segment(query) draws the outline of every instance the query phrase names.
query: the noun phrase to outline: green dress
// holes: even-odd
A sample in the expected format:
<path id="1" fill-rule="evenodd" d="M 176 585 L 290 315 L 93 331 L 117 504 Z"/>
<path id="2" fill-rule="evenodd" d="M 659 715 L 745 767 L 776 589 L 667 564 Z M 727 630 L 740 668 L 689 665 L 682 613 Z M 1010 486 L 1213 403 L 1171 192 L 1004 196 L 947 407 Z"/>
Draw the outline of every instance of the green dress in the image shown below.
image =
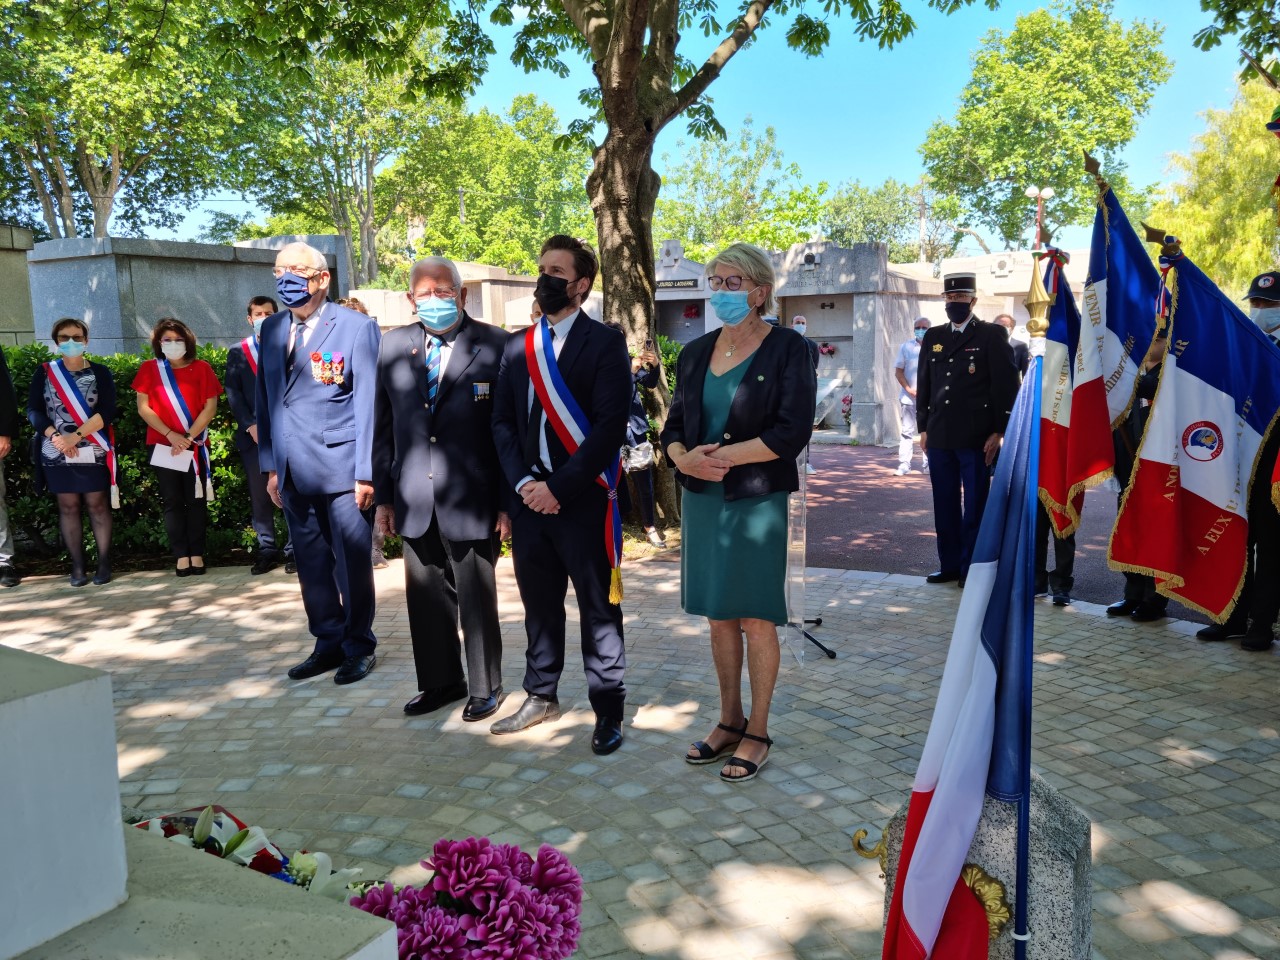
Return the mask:
<path id="1" fill-rule="evenodd" d="M 787 623 L 785 592 L 788 493 L 784 491 L 729 502 L 724 499 L 722 482 L 708 482 L 702 492 L 684 491 L 682 501 L 681 583 L 683 609 L 688 613 L 718 620 L 731 620 L 745 617 L 766 620 L 779 625 Z M 702 395 L 702 433 L 698 444 L 721 442 L 733 398 L 751 362 L 750 357 L 720 377 L 708 369 Z"/>

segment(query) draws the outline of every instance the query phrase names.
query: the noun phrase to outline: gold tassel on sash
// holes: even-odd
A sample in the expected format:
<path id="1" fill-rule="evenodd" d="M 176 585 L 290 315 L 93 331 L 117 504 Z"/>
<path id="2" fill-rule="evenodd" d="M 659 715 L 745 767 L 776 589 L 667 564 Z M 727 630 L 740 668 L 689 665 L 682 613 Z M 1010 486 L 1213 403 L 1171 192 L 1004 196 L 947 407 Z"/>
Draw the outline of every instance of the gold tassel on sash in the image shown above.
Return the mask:
<path id="1" fill-rule="evenodd" d="M 614 605 L 619 605 L 623 599 L 623 589 L 621 571 L 620 567 L 614 567 L 611 573 L 611 578 L 609 596 L 609 602 Z"/>

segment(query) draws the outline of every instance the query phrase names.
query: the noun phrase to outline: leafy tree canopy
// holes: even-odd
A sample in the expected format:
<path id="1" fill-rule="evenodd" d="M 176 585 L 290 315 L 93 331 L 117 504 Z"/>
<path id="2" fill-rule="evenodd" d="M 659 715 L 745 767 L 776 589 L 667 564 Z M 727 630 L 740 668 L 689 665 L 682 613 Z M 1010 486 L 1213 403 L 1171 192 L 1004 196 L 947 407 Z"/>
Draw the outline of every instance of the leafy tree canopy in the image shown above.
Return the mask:
<path id="1" fill-rule="evenodd" d="M 882 242 L 888 244 L 889 262 L 906 263 L 921 260 L 935 262 L 952 254 L 957 246 L 960 205 L 956 198 L 939 196 L 923 177 L 916 185 L 901 184 L 891 178 L 877 187 L 867 187 L 855 180 L 842 185 L 826 204 L 823 221 L 828 237 L 845 248 L 857 242 Z M 924 219 L 924 237 L 920 236 L 922 214 Z"/>
<path id="2" fill-rule="evenodd" d="M 1132 191 L 1117 153 L 1132 139 L 1157 87 L 1173 66 L 1161 50 L 1162 27 L 1136 20 L 1126 25 L 1113 17 L 1111 0 L 1056 0 L 1050 7 L 1019 16 L 1011 32 L 989 31 L 974 58 L 973 76 L 962 92 L 954 121 L 936 121 L 921 148 L 926 169 L 938 191 L 955 194 L 963 202 L 968 225 L 986 227 L 1012 247 L 1028 226 L 1030 205 L 1023 192 L 1028 186 L 1053 187 L 1057 194 L 1046 207 L 1045 222 L 1050 233 L 1060 225 L 1088 223 L 1094 212 L 1094 186 L 1081 174 L 1080 151 L 1086 149 L 1099 158 L 1113 187 L 1123 196 Z"/>
<path id="3" fill-rule="evenodd" d="M 676 160 L 669 153 L 662 158 L 668 168 L 654 218 L 654 237 L 681 239 L 687 257 L 702 263 L 732 242 L 743 241 L 779 251 L 811 237 L 821 221 L 826 182 L 807 186 L 797 164 L 786 162 L 772 126 L 757 135 L 749 115 L 735 138 L 676 143 Z"/>
<path id="4" fill-rule="evenodd" d="M 1146 221 L 1179 237 L 1187 254 L 1230 296 L 1242 295 L 1253 277 L 1280 265 L 1280 231 L 1277 227 L 1276 201 L 1270 193 L 1280 166 L 1280 142 L 1264 128 L 1277 102 L 1276 94 L 1261 83 L 1244 84 L 1229 110 L 1211 110 L 1206 113 L 1206 128 L 1187 155 L 1174 155 L 1173 166 L 1182 175 L 1150 212 Z"/>
<path id="5" fill-rule="evenodd" d="M 172 226 L 183 208 L 213 186 L 235 178 L 235 156 L 232 147 L 254 97 L 234 56 L 217 65 L 207 46 L 208 5 L 189 0 L 87 0 L 73 4 L 51 0 L 0 0 L 0 146 L 17 161 L 50 237 L 80 235 L 87 220 L 95 236 L 106 236 L 109 226 L 135 233 L 150 225 Z"/>
<path id="6" fill-rule="evenodd" d="M 588 237 L 594 230 L 584 187 L 589 164 L 581 151 L 554 148 L 563 126 L 553 108 L 529 94 L 516 97 L 504 117 L 485 110 L 473 112 L 438 102 L 429 124 L 417 129 L 396 161 L 379 179 L 379 193 L 389 213 L 378 244 L 383 265 L 410 246 L 416 255 L 434 254 L 498 265 L 518 272 L 534 272 L 542 241 L 554 232 Z"/>

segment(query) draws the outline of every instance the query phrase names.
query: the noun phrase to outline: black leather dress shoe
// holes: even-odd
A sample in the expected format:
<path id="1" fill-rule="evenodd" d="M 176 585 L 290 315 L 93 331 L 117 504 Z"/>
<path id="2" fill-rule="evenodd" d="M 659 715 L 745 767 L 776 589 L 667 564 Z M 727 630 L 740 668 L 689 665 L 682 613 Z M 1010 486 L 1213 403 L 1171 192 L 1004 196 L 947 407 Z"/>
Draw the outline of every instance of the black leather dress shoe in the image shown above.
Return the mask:
<path id="1" fill-rule="evenodd" d="M 1139 606 L 1141 602 L 1134 600 L 1123 600 L 1112 604 L 1106 608 L 1106 615 L 1112 617 L 1119 617 L 1130 616 Z"/>
<path id="2" fill-rule="evenodd" d="M 285 561 L 285 574 L 297 574 L 297 565 L 295 561 L 291 556 Z"/>
<path id="3" fill-rule="evenodd" d="M 1247 621 L 1234 618 L 1229 618 L 1225 624 L 1211 624 L 1199 630 L 1196 634 L 1197 639 L 1204 641 L 1211 642 L 1242 638 L 1247 634 Z"/>
<path id="4" fill-rule="evenodd" d="M 941 584 L 960 580 L 962 575 L 957 571 L 937 571 L 926 576 L 926 582 L 932 584 Z"/>
<path id="5" fill-rule="evenodd" d="M 497 735 L 508 734 L 518 732 L 543 722 L 557 719 L 560 715 L 558 700 L 550 697 L 530 694 L 515 714 L 498 721 L 491 726 L 490 732 Z"/>
<path id="6" fill-rule="evenodd" d="M 1154 622 L 1167 617 L 1166 604 L 1145 601 L 1139 603 L 1129 618 L 1133 621 L 1141 623 Z"/>
<path id="7" fill-rule="evenodd" d="M 502 693 L 502 688 L 500 687 L 486 697 L 470 697 L 463 711 L 462 718 L 464 722 L 474 722 L 487 718 L 496 712 Z"/>
<path id="8" fill-rule="evenodd" d="M 325 656 L 314 652 L 305 660 L 288 671 L 288 678 L 296 680 L 308 679 L 335 669 L 343 663 L 341 657 Z"/>
<path id="9" fill-rule="evenodd" d="M 376 654 L 371 654 L 363 656 L 352 656 L 345 659 L 339 667 L 334 677 L 334 682 L 340 685 L 353 683 L 362 679 L 372 670 L 376 663 Z"/>
<path id="10" fill-rule="evenodd" d="M 251 575 L 262 575 L 267 573 L 279 566 L 281 561 L 278 554 L 265 552 L 260 554 L 257 560 L 252 566 L 250 571 Z"/>
<path id="11" fill-rule="evenodd" d="M 622 721 L 598 716 L 591 741 L 591 746 L 594 753 L 598 755 L 607 755 L 617 750 L 623 743 Z"/>
<path id="12" fill-rule="evenodd" d="M 420 715 L 435 711 L 467 696 L 467 688 L 463 683 L 452 686 L 425 690 L 410 700 L 404 707 L 404 714 L 412 716 Z"/>

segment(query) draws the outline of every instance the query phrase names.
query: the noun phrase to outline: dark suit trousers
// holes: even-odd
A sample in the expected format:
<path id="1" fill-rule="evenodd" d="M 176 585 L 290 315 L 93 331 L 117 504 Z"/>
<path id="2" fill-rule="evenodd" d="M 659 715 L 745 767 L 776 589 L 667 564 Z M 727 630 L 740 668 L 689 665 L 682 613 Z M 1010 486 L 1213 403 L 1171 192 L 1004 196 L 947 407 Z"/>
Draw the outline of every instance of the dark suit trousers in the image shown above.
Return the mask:
<path id="1" fill-rule="evenodd" d="M 467 662 L 466 679 L 470 696 L 487 697 L 501 686 L 502 645 L 497 604 L 495 565 L 499 552 L 496 536 L 480 541 L 449 541 L 442 536 L 435 516 L 423 537 L 404 539 L 407 607 L 419 690 L 453 686 L 464 682 L 458 627 L 461 617 L 462 643 Z"/>
<path id="2" fill-rule="evenodd" d="M 176 558 L 198 556 L 203 557 L 205 552 L 208 500 L 195 495 L 196 478 L 193 469 L 185 473 L 156 467 L 154 471 L 161 498 L 168 542 L 172 555 Z"/>
<path id="3" fill-rule="evenodd" d="M 1053 532 L 1051 519 L 1044 505 L 1039 503 L 1036 521 L 1036 545 L 1035 589 L 1037 593 L 1049 592 L 1069 594 L 1074 584 L 1073 574 L 1076 542 L 1074 533 L 1065 538 L 1059 538 Z M 1048 548 L 1050 540 L 1053 544 L 1055 562 L 1054 571 L 1047 571 Z"/>
<path id="4" fill-rule="evenodd" d="M 372 630 L 375 602 L 371 549 L 371 525 L 357 507 L 353 491 L 308 496 L 297 491 L 290 478 L 280 491 L 292 542 L 309 630 L 316 639 L 315 652 L 325 657 L 364 656 L 373 653 L 377 642 Z"/>
<path id="5" fill-rule="evenodd" d="M 237 447 L 244 469 L 251 506 L 252 525 L 256 535 L 260 551 L 264 553 L 279 553 L 275 529 L 275 506 L 267 492 L 267 476 L 260 471 L 256 442 L 246 433 L 238 430 L 236 438 Z M 292 545 L 286 541 L 283 552 L 288 555 L 292 555 Z"/>
<path id="6" fill-rule="evenodd" d="M 986 464 L 982 448 L 939 449 L 929 444 L 927 452 L 929 462 L 938 550 L 941 571 L 966 575 L 970 565 L 990 485 L 990 471 Z"/>
<path id="7" fill-rule="evenodd" d="M 572 581 L 579 605 L 582 650 L 590 701 L 597 716 L 621 722 L 623 716 L 625 659 L 622 608 L 608 601 L 611 573 L 604 546 L 605 498 L 592 490 L 572 505 L 563 505 L 558 515 L 542 515 L 528 509 L 518 509 L 513 519 L 513 554 L 517 582 L 525 609 L 528 642 L 524 688 L 528 693 L 555 697 L 565 660 L 566 600 L 568 582 Z"/>
<path id="8" fill-rule="evenodd" d="M 1245 582 L 1232 620 L 1247 613 L 1251 621 L 1251 628 L 1258 633 L 1270 632 L 1280 612 L 1280 544 L 1280 516 L 1270 498 L 1269 471 L 1259 471 L 1259 476 L 1255 478 L 1248 505 L 1249 536 L 1247 554 L 1248 559 Z"/>

